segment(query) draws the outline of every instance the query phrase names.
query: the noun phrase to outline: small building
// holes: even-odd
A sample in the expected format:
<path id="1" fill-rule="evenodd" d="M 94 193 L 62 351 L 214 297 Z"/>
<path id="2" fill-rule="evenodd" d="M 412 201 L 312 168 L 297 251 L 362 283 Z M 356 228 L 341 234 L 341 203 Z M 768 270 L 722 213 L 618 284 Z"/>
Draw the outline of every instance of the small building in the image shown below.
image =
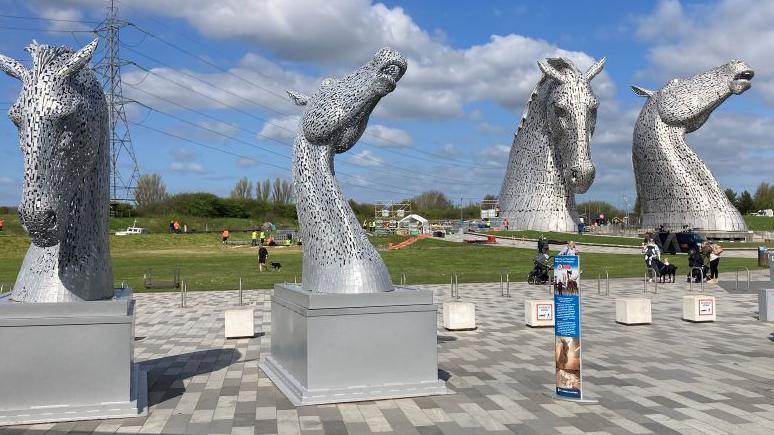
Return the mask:
<path id="1" fill-rule="evenodd" d="M 428 234 L 431 230 L 429 221 L 423 217 L 416 214 L 411 214 L 398 221 L 398 233 L 404 233 L 407 235 L 413 235 Z"/>

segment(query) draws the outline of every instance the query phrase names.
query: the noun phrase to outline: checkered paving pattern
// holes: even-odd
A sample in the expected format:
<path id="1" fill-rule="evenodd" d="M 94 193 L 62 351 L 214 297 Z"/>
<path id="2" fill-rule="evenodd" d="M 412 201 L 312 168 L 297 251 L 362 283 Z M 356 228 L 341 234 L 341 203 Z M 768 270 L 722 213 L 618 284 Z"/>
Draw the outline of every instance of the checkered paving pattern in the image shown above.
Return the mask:
<path id="1" fill-rule="evenodd" d="M 237 292 L 189 292 L 188 308 L 181 308 L 178 293 L 138 294 L 135 356 L 148 371 L 150 415 L 128 419 L 34 425 L 0 429 L 0 433 L 54 433 L 349 434 L 380 432 L 404 434 L 552 433 L 669 434 L 771 434 L 774 423 L 774 324 L 757 321 L 757 295 L 749 293 L 730 293 L 716 285 L 707 285 L 705 292 L 717 298 L 718 321 L 714 323 L 690 323 L 681 320 L 681 297 L 689 292 L 685 283 L 659 285 L 657 294 L 652 293 L 653 325 L 626 326 L 615 323 L 615 297 L 642 297 L 642 279 L 610 280 L 611 296 L 596 295 L 596 280 L 585 281 L 583 311 L 584 393 L 599 399 L 598 404 L 580 404 L 554 400 L 547 395 L 554 388 L 552 328 L 533 329 L 524 325 L 524 298 L 548 298 L 547 288 L 511 283 L 511 298 L 501 297 L 499 284 L 460 284 L 461 300 L 476 302 L 478 330 L 458 332 L 438 330 L 439 371 L 455 394 L 431 397 L 294 408 L 258 367 L 260 355 L 271 347 L 269 292 L 246 291 L 245 303 L 255 308 L 256 338 L 229 340 L 223 339 L 223 311 L 238 304 Z M 435 290 L 438 302 L 450 300 L 448 286 L 423 286 Z M 768 275 L 756 270 L 752 279 L 761 282 Z M 720 276 L 733 283 L 733 273 Z"/>

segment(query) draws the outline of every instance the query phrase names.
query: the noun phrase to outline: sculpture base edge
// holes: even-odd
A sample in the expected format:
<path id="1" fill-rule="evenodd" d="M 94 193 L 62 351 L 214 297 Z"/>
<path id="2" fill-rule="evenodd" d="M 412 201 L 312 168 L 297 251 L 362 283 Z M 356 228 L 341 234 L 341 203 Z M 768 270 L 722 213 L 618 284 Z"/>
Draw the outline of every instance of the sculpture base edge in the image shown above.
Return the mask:
<path id="1" fill-rule="evenodd" d="M 148 402 L 147 387 L 147 375 L 133 358 L 134 346 L 134 303 L 130 289 L 124 289 L 111 301 L 67 303 L 18 303 L 8 301 L 8 294 L 0 298 L 0 346 L 3 350 L 3 368 L 0 372 L 0 426 L 67 421 L 133 417 L 147 415 Z"/>
<path id="2" fill-rule="evenodd" d="M 260 367 L 295 406 L 448 394 L 445 382 L 438 379 L 437 350 L 437 310 L 431 291 L 399 288 L 392 292 L 353 294 L 326 294 L 303 291 L 299 286 L 276 284 L 272 298 L 271 353 L 261 361 Z"/>

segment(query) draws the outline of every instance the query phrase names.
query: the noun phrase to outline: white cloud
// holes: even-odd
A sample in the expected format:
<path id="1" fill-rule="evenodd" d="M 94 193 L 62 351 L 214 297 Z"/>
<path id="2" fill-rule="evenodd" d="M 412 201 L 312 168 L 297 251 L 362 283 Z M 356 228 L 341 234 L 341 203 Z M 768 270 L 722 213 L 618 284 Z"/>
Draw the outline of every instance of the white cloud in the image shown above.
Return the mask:
<path id="1" fill-rule="evenodd" d="M 401 129 L 388 127 L 383 125 L 375 124 L 367 126 L 364 139 L 369 143 L 376 146 L 386 148 L 407 148 L 412 146 L 413 140 L 409 133 Z"/>
<path id="2" fill-rule="evenodd" d="M 206 172 L 201 164 L 196 162 L 177 162 L 175 161 L 170 164 L 170 170 L 175 172 L 186 173 L 193 173 L 202 174 Z"/>
<path id="3" fill-rule="evenodd" d="M 710 5 L 688 7 L 684 8 L 675 0 L 661 1 L 653 14 L 640 18 L 638 34 L 645 41 L 653 44 L 648 53 L 650 67 L 638 75 L 643 78 L 653 77 L 663 83 L 676 77 L 687 77 L 728 62 L 733 59 L 739 59 L 749 64 L 756 72 L 752 88 L 748 93 L 760 94 L 769 105 L 774 105 L 774 71 L 768 68 L 774 48 L 774 34 L 771 30 L 774 19 L 774 2 L 761 1 L 752 3 L 745 0 L 721 0 Z"/>
<path id="4" fill-rule="evenodd" d="M 249 158 L 242 157 L 238 159 L 237 163 L 239 167 L 246 168 L 257 166 L 259 164 L 256 160 Z"/>
<path id="5" fill-rule="evenodd" d="M 300 115 L 292 115 L 283 117 L 269 119 L 269 122 L 265 123 L 260 132 L 259 139 L 265 137 L 272 138 L 287 144 L 292 144 L 297 133 L 300 120 Z"/>
<path id="6" fill-rule="evenodd" d="M 364 150 L 348 158 L 347 161 L 351 165 L 363 167 L 376 167 L 381 165 L 385 161 L 379 157 L 374 155 L 368 150 Z"/>

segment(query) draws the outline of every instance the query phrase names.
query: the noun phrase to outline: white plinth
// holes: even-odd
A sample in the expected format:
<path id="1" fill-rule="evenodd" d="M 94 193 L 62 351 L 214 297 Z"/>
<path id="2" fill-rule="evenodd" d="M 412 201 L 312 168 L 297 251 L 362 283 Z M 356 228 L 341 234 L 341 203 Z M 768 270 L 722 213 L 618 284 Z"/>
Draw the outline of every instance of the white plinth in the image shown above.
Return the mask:
<path id="1" fill-rule="evenodd" d="M 616 322 L 622 324 L 627 325 L 652 324 L 651 300 L 647 298 L 622 298 L 620 299 L 616 299 Z"/>
<path id="2" fill-rule="evenodd" d="M 555 325 L 554 312 L 554 301 L 546 299 L 547 300 L 525 300 L 525 324 L 532 327 L 550 327 Z"/>
<path id="3" fill-rule="evenodd" d="M 255 335 L 254 320 L 254 310 L 250 308 L 248 309 L 238 309 L 226 310 L 224 318 L 225 322 L 225 338 L 231 338 L 252 337 Z"/>
<path id="4" fill-rule="evenodd" d="M 445 329 L 450 330 L 470 330 L 476 328 L 475 309 L 475 304 L 468 302 L 445 302 L 443 305 L 443 324 Z"/>
<path id="5" fill-rule="evenodd" d="M 683 320 L 694 322 L 711 322 L 716 320 L 717 308 L 715 298 L 714 296 L 694 295 L 683 296 Z"/>

